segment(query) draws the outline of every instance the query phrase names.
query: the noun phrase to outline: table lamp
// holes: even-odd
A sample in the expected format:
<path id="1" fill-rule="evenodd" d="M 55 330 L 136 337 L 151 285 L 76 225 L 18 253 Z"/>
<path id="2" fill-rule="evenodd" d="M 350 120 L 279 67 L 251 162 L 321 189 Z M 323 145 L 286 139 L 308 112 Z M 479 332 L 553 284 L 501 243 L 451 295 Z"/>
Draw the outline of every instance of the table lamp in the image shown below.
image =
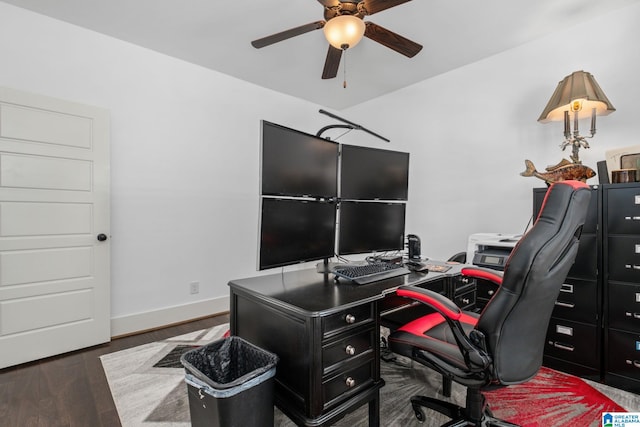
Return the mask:
<path id="1" fill-rule="evenodd" d="M 590 148 L 586 138 L 592 138 L 596 132 L 596 115 L 607 115 L 616 110 L 615 109 L 591 74 L 583 71 L 576 71 L 564 78 L 558 85 L 538 120 L 541 124 L 553 121 L 564 121 L 564 140 L 560 147 L 564 150 L 568 146 L 572 146 L 571 160 L 575 163 L 580 164 L 578 153 L 579 148 Z M 581 136 L 579 132 L 579 116 L 586 117 L 591 116 L 590 136 Z M 573 119 L 573 131 L 571 127 L 571 119 Z"/>

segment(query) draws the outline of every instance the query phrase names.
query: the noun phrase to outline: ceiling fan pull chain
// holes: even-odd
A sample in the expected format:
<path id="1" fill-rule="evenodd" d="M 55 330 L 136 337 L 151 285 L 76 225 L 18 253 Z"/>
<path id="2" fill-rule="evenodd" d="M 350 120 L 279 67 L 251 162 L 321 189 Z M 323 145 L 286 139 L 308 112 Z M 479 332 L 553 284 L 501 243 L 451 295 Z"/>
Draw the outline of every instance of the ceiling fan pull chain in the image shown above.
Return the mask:
<path id="1" fill-rule="evenodd" d="M 347 69 L 346 71 L 347 66 L 346 64 L 347 48 L 345 47 L 343 47 L 343 88 L 345 88 L 346 90 L 347 84 L 346 75 L 347 73 Z"/>

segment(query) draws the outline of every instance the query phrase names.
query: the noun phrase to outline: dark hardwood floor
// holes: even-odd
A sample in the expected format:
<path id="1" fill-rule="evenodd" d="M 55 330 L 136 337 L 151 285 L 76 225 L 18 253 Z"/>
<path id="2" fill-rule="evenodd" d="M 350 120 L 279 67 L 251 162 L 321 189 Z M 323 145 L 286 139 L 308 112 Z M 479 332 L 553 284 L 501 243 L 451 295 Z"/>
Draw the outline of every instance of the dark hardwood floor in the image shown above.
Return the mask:
<path id="1" fill-rule="evenodd" d="M 99 426 L 112 427 L 121 425 L 99 357 L 106 354 L 229 322 L 229 314 L 224 314 L 131 336 L 114 339 L 109 343 L 13 367 L 0 370 L 0 427 L 55 427 L 70 426 L 95 427 Z"/>

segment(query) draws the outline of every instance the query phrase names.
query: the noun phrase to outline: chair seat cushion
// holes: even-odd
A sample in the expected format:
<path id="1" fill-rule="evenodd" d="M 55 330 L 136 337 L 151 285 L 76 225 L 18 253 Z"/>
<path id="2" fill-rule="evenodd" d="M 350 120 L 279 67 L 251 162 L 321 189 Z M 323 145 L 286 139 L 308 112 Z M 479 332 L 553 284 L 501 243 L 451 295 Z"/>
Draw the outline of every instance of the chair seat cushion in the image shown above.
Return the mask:
<path id="1" fill-rule="evenodd" d="M 442 315 L 438 313 L 433 313 L 421 317 L 410 322 L 390 334 L 388 340 L 391 350 L 395 353 L 411 358 L 415 350 L 422 350 L 435 355 L 444 361 L 462 369 L 466 368 L 465 362 L 449 326 Z M 477 314 L 464 311 L 459 321 L 467 335 L 476 325 L 478 318 Z"/>

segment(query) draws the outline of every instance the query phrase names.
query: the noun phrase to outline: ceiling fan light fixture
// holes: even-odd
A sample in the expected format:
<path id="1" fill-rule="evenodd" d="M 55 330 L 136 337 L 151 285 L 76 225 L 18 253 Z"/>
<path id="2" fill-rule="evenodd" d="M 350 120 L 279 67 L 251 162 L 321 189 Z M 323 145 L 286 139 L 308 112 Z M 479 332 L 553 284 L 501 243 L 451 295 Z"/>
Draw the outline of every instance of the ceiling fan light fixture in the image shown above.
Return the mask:
<path id="1" fill-rule="evenodd" d="M 352 48 L 358 44 L 363 37 L 365 32 L 366 26 L 362 19 L 351 15 L 340 15 L 331 19 L 325 24 L 323 30 L 327 40 L 334 48 L 341 49 Z"/>

